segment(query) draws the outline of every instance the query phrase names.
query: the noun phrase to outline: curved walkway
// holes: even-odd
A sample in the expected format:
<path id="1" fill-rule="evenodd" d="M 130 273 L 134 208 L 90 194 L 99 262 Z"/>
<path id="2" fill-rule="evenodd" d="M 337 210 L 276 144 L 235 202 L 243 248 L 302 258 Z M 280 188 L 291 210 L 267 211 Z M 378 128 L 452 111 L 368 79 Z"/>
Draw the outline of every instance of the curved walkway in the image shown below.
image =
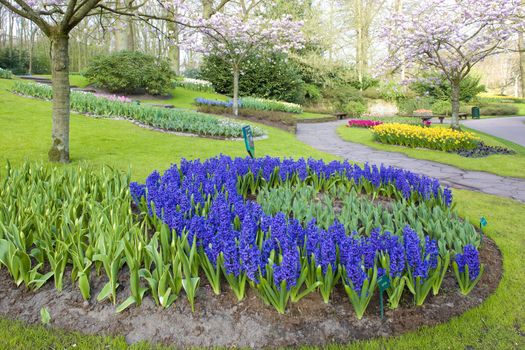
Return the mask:
<path id="1" fill-rule="evenodd" d="M 525 146 L 525 117 L 509 117 L 505 118 L 496 118 L 473 120 L 468 120 L 461 123 L 470 128 L 492 135 L 511 141 L 522 146 Z"/>
<path id="2" fill-rule="evenodd" d="M 439 179 L 441 183 L 455 188 L 472 190 L 514 199 L 525 203 L 525 179 L 498 176 L 490 173 L 464 170 L 452 166 L 430 161 L 411 158 L 401 153 L 380 151 L 360 144 L 344 141 L 337 135 L 336 130 L 338 126 L 344 124 L 344 120 L 333 122 L 308 124 L 304 123 L 297 123 L 297 138 L 319 150 L 357 162 L 388 165 L 402 168 Z"/>

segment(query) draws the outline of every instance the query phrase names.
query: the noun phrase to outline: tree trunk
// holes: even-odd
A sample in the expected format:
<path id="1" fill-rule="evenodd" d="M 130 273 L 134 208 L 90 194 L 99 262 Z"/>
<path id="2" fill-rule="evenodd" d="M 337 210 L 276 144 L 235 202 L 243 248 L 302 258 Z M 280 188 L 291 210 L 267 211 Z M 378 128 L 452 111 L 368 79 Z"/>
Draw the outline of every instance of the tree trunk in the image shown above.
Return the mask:
<path id="1" fill-rule="evenodd" d="M 234 69 L 233 94 L 233 112 L 235 116 L 238 116 L 238 108 L 239 96 L 238 98 L 239 90 L 239 67 L 235 66 L 234 67 L 233 71 Z"/>
<path id="2" fill-rule="evenodd" d="M 202 0 L 202 10 L 203 10 L 202 14 L 204 19 L 209 19 L 213 14 L 213 0 Z"/>
<path id="3" fill-rule="evenodd" d="M 36 29 L 33 29 L 31 24 L 31 33 L 29 47 L 29 61 L 28 74 L 31 75 L 32 75 L 33 71 L 33 58 L 35 41 Z"/>
<path id="4" fill-rule="evenodd" d="M 170 33 L 170 41 L 174 41 L 169 44 L 168 50 L 168 54 L 171 65 L 176 74 L 180 76 L 180 57 L 179 34 L 179 28 L 176 23 L 168 22 L 167 26 Z"/>
<path id="5" fill-rule="evenodd" d="M 452 114 L 451 121 L 451 128 L 453 129 L 460 130 L 459 118 L 460 104 L 459 98 L 460 96 L 460 82 L 458 81 L 451 81 L 451 90 L 452 88 L 451 95 Z"/>
<path id="6" fill-rule="evenodd" d="M 52 145 L 48 155 L 49 161 L 54 162 L 69 163 L 69 129 L 70 107 L 69 59 L 68 54 L 68 44 L 69 38 L 67 34 L 58 33 L 50 38 L 51 44 L 51 58 L 52 80 L 53 95 L 52 126 Z"/>
<path id="7" fill-rule="evenodd" d="M 525 47 L 524 36 L 522 32 L 520 32 L 518 37 L 519 59 L 520 73 L 521 77 L 520 81 L 521 93 L 521 97 L 525 97 Z"/>
<path id="8" fill-rule="evenodd" d="M 130 16 L 127 21 L 127 30 L 126 35 L 127 33 L 127 50 L 134 51 L 136 50 L 135 37 L 135 24 L 132 18 Z"/>

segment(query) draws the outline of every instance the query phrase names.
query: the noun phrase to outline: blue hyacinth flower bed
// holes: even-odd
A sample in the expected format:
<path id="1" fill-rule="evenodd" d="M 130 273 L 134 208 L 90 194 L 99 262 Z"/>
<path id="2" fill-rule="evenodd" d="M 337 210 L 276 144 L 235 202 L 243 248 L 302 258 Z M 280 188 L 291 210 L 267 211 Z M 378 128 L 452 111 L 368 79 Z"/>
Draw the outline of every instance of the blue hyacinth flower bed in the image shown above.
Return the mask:
<path id="1" fill-rule="evenodd" d="M 148 225 L 166 238 L 159 240 L 163 250 L 174 239 L 184 242 L 186 252 L 179 257 L 181 274 L 186 282 L 183 287 L 192 306 L 202 271 L 216 294 L 220 294 L 223 280 L 240 301 L 244 298 L 247 288 L 254 288 L 265 303 L 284 313 L 289 302 L 296 302 L 310 293 L 320 293 L 327 304 L 334 288 L 344 288 L 358 318 L 362 318 L 370 301 L 377 289 L 377 280 L 386 275 L 390 283 L 387 291 L 389 308 L 397 308 L 403 294 L 411 293 L 416 305 L 422 305 L 430 293 L 436 296 L 452 261 L 462 291 L 470 291 L 480 278 L 482 270 L 477 252 L 480 242 L 479 235 L 471 224 L 458 218 L 450 189 L 441 186 L 437 180 L 392 167 L 360 166 L 346 162 L 305 159 L 293 160 L 268 157 L 255 159 L 221 156 L 205 160 L 183 160 L 161 174 L 155 170 L 143 184 L 131 183 L 131 193 L 135 202 L 145 215 L 149 216 Z"/>

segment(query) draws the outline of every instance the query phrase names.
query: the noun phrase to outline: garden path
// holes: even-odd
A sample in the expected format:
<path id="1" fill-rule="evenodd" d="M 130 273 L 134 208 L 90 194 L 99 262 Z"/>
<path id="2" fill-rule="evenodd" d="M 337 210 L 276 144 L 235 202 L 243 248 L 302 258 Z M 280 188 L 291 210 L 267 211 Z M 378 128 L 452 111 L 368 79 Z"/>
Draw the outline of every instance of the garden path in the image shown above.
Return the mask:
<path id="1" fill-rule="evenodd" d="M 492 135 L 511 141 L 520 145 L 525 146 L 525 117 L 509 117 L 505 118 L 495 118 L 472 120 L 468 120 L 461 123 L 466 126 L 473 129 Z"/>
<path id="2" fill-rule="evenodd" d="M 297 136 L 299 140 L 306 143 L 319 150 L 347 159 L 358 162 L 374 164 L 398 167 L 439 179 L 441 183 L 454 188 L 465 189 L 506 197 L 525 202 L 525 179 L 504 177 L 484 172 L 463 170 L 452 166 L 430 161 L 411 158 L 401 153 L 381 151 L 356 143 L 344 141 L 337 135 L 336 128 L 347 121 L 335 121 L 337 122 L 315 123 L 310 124 L 304 123 L 297 123 Z"/>

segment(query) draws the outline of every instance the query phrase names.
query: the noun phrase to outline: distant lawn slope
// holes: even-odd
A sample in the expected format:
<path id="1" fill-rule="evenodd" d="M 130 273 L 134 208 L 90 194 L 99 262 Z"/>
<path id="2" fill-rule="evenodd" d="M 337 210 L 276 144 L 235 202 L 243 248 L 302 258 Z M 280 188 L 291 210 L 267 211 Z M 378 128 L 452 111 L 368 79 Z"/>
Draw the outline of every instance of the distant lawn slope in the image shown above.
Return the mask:
<path id="1" fill-rule="evenodd" d="M 243 157 L 247 155 L 243 141 L 227 141 L 185 136 L 179 136 L 145 129 L 123 120 L 97 119 L 81 115 L 73 114 L 71 118 L 70 150 L 73 162 L 86 161 L 96 165 L 108 164 L 123 170 L 127 170 L 131 166 L 134 177 L 138 180 L 142 180 L 152 171 L 156 169 L 162 170 L 183 158 L 206 158 L 221 154 Z M 17 96 L 7 91 L 14 81 L 0 79 L 0 129 L 2 133 L 0 140 L 0 168 L 7 159 L 16 165 L 25 159 L 46 161 L 51 139 L 51 102 Z M 255 142 L 257 156 L 269 155 L 284 157 L 313 157 L 331 159 L 336 159 L 298 141 L 293 134 L 275 128 L 259 125 L 268 131 L 268 139 Z"/>

